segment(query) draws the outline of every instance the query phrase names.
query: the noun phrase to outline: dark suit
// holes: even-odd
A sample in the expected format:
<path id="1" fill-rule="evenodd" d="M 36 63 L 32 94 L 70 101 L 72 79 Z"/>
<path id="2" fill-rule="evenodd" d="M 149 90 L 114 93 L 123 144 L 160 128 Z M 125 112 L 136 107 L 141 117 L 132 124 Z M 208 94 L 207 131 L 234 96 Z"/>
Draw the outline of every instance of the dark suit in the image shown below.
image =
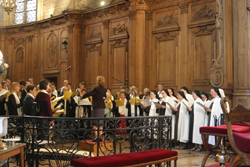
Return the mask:
<path id="1" fill-rule="evenodd" d="M 9 97 L 9 99 L 7 103 L 9 114 L 10 115 L 18 115 L 17 110 L 19 108 L 22 106 L 22 103 L 20 99 L 20 104 L 17 104 L 16 101 L 15 97 L 12 93 Z"/>
<path id="2" fill-rule="evenodd" d="M 25 97 L 26 97 L 27 93 L 25 89 L 21 90 L 20 89 L 21 94 L 21 98 L 20 102 L 23 102 Z"/>
<path id="3" fill-rule="evenodd" d="M 34 98 L 32 96 L 28 95 L 26 95 L 25 99 L 24 97 L 23 108 L 23 113 L 26 115 L 32 115 L 31 112 L 32 105 L 34 101 Z"/>
<path id="4" fill-rule="evenodd" d="M 6 111 L 4 105 L 6 102 L 6 98 L 5 98 L 1 100 L 0 101 L 0 115 L 6 115 Z"/>

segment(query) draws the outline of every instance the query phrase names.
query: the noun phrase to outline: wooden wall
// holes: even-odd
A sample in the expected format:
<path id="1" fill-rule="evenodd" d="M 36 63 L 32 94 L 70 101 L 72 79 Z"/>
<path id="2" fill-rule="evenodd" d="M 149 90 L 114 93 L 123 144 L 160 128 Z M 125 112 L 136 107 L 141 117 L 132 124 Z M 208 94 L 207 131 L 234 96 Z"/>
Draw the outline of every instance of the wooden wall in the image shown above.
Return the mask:
<path id="1" fill-rule="evenodd" d="M 85 79 L 88 89 L 95 87 L 96 75 L 103 75 L 106 79 L 106 86 L 116 91 L 124 84 L 111 78 L 113 77 L 124 82 L 127 78 L 130 84 L 139 87 L 141 93 L 145 87 L 156 90 L 159 83 L 163 83 L 167 88 L 172 87 L 177 91 L 182 86 L 186 86 L 191 90 L 199 90 L 209 92 L 212 85 L 224 88 L 231 102 L 233 90 L 233 74 L 232 35 L 232 5 L 230 1 L 222 0 L 136 0 L 125 0 L 111 6 L 85 12 L 69 11 L 64 14 L 32 24 L 1 28 L 0 48 L 4 53 L 6 60 L 10 65 L 8 76 L 11 80 L 16 81 L 33 77 L 36 83 L 43 78 L 57 77 L 59 87 L 63 80 L 68 78 L 73 85 L 73 81 L 69 73 L 64 70 L 72 64 L 72 71 L 78 83 Z M 67 49 L 63 49 L 62 41 L 68 40 Z"/>

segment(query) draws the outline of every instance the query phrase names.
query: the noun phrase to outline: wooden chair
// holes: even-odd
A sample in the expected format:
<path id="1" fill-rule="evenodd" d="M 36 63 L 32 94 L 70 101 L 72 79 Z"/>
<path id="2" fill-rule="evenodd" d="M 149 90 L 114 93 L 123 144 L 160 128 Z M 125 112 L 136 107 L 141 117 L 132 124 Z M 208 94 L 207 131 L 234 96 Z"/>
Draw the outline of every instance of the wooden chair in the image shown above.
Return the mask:
<path id="1" fill-rule="evenodd" d="M 250 127 L 250 110 L 245 108 L 241 105 L 239 105 L 228 113 L 227 109 L 225 104 L 226 100 L 224 97 L 221 101 L 221 104 L 225 119 L 227 128 L 227 134 L 233 151 L 239 155 L 240 157 L 241 158 L 236 161 L 231 163 L 230 167 L 232 166 L 234 167 L 238 166 L 243 163 L 250 165 L 250 130 L 249 130 L 242 132 L 235 131 L 232 127 L 232 124 L 235 125 L 235 122 L 238 122 L 238 125 L 242 125 L 242 129 L 248 127 Z"/>

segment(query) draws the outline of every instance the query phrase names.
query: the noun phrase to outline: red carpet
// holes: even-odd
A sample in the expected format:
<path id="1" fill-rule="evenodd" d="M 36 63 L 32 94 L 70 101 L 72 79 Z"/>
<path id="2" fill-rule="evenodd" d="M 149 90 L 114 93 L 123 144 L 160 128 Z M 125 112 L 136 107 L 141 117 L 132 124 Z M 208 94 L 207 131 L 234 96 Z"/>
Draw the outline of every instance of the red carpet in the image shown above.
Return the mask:
<path id="1" fill-rule="evenodd" d="M 220 166 L 219 162 L 218 164 L 211 165 L 209 166 L 205 166 L 208 167 L 220 167 Z M 225 167 L 226 165 L 226 167 L 230 167 L 230 163 L 226 163 Z"/>

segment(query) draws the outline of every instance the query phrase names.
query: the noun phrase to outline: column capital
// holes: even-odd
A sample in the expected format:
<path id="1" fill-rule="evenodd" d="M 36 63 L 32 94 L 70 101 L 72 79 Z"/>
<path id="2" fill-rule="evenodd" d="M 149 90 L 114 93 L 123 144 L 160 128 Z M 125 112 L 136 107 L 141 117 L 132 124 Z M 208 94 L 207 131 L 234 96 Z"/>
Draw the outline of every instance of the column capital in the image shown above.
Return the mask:
<path id="1" fill-rule="evenodd" d="M 145 0 L 129 0 L 130 4 L 130 10 L 147 10 L 148 8 L 148 6 Z"/>

